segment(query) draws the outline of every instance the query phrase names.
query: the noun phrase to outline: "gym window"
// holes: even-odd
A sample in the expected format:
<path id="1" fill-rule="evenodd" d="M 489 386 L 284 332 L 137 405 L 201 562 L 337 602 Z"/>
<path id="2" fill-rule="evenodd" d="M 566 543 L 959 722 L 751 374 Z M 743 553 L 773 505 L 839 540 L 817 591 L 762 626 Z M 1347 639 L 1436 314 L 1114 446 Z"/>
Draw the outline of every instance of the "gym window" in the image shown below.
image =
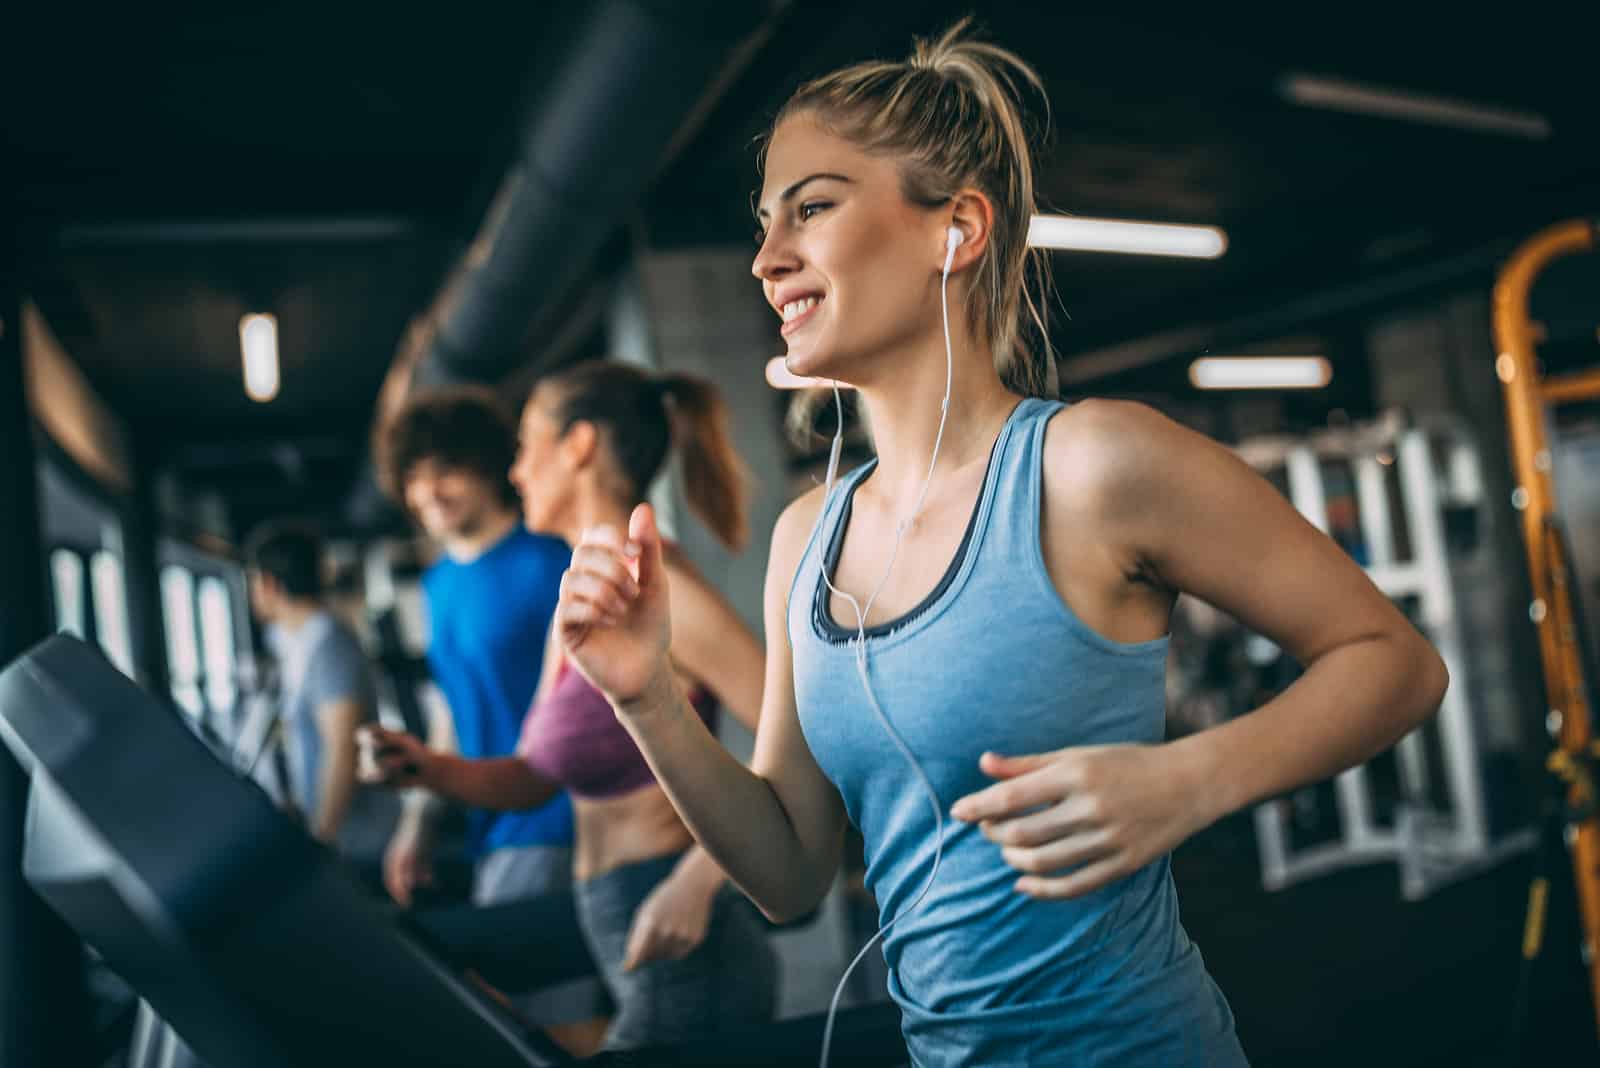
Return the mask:
<path id="1" fill-rule="evenodd" d="M 85 571 L 83 559 L 77 552 L 66 548 L 58 548 L 50 553 L 50 571 L 56 632 L 69 634 L 83 640 L 89 640 L 85 607 Z"/>
<path id="2" fill-rule="evenodd" d="M 90 575 L 95 626 L 99 644 L 108 657 L 123 673 L 133 677 L 134 671 L 126 601 L 124 570 L 120 556 L 107 550 L 98 550 L 90 558 Z"/>
<path id="3" fill-rule="evenodd" d="M 175 565 L 168 565 L 161 570 L 160 582 L 170 683 L 173 700 L 191 716 L 197 719 L 204 714 L 205 706 L 200 684 L 201 674 L 201 659 L 196 625 L 194 577 L 188 569 Z"/>

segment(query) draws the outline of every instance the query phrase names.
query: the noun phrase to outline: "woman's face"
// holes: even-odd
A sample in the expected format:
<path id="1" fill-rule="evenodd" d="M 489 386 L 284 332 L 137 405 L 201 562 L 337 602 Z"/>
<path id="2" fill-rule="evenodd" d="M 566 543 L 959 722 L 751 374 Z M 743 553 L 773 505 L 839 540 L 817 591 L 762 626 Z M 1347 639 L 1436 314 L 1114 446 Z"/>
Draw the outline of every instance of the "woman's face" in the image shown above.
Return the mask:
<path id="1" fill-rule="evenodd" d="M 524 408 L 519 426 L 517 455 L 508 476 L 521 495 L 524 526 L 534 533 L 561 534 L 560 521 L 572 498 L 572 475 L 561 453 L 561 426 L 555 414 L 554 399 L 545 387 L 534 391 Z"/>
<path id="2" fill-rule="evenodd" d="M 751 272 L 762 281 L 766 298 L 782 318 L 790 372 L 865 386 L 891 366 L 896 355 L 917 349 L 926 338 L 940 330 L 938 284 L 943 255 L 945 222 L 940 214 L 911 203 L 903 195 L 899 170 L 893 158 L 870 155 L 803 113 L 784 120 L 774 132 L 769 148 L 758 210 L 762 241 Z"/>

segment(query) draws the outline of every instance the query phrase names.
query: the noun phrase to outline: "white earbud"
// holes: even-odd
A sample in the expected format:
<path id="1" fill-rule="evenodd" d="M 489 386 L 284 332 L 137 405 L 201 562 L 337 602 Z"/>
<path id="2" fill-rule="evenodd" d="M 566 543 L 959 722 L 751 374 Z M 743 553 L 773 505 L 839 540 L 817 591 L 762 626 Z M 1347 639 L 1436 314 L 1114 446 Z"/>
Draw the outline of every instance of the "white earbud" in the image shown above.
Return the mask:
<path id="1" fill-rule="evenodd" d="M 947 250 L 952 251 L 964 243 L 965 238 L 963 232 L 957 227 L 952 226 L 947 229 Z"/>

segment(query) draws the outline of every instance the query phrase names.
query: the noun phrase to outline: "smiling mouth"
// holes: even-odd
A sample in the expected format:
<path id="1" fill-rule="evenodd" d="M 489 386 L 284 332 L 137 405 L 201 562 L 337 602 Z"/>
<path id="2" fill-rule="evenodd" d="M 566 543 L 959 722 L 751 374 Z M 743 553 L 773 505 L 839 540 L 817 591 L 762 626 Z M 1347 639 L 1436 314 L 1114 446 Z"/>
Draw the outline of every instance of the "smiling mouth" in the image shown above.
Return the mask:
<path id="1" fill-rule="evenodd" d="M 814 295 L 784 304 L 780 310 L 783 320 L 783 325 L 780 331 L 782 335 L 787 336 L 806 322 L 824 298 Z"/>

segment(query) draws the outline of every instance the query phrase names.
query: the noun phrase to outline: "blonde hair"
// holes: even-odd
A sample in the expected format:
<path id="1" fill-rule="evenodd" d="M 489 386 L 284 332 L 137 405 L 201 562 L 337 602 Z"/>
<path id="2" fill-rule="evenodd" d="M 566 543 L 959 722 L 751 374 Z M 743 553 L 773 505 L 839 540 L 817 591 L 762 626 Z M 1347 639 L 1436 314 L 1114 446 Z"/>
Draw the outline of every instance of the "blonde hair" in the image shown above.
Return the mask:
<path id="1" fill-rule="evenodd" d="M 776 116 L 773 130 L 787 118 L 802 114 L 867 151 L 899 159 L 903 192 L 910 202 L 931 208 L 950 200 L 961 188 L 975 187 L 988 196 L 995 210 L 989 238 L 968 297 L 968 313 L 978 334 L 989 339 L 995 367 L 1006 387 L 1027 396 L 1054 396 L 1059 385 L 1048 337 L 1046 302 L 1050 286 L 1048 254 L 1027 248 L 1028 228 L 1036 207 L 1034 141 L 1024 117 L 1024 91 L 1031 89 L 1043 104 L 1044 128 L 1048 129 L 1048 103 L 1040 77 L 1028 64 L 1006 48 L 971 38 L 969 17 L 958 22 L 935 40 L 916 39 L 911 56 L 899 62 L 869 61 L 843 68 L 800 86 Z M 797 412 L 809 424 L 810 408 Z"/>

